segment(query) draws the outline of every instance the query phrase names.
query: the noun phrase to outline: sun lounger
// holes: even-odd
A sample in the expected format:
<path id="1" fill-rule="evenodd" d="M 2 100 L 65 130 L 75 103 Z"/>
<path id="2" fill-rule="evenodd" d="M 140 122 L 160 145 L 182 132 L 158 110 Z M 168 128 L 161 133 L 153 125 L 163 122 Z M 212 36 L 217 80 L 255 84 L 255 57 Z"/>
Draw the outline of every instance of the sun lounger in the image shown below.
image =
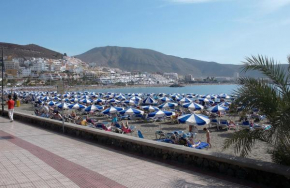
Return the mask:
<path id="1" fill-rule="evenodd" d="M 217 119 L 211 119 L 211 123 L 210 121 L 209 127 L 211 127 L 218 126 L 219 122 Z"/>
<path id="2" fill-rule="evenodd" d="M 156 140 L 159 135 L 159 139 L 162 139 L 160 138 L 165 137 L 165 133 L 163 131 L 159 130 L 158 130 L 155 132 Z"/>
<path id="3" fill-rule="evenodd" d="M 242 122 L 239 126 L 239 128 L 246 129 L 250 129 L 250 122 L 249 121 L 246 121 Z"/>
<path id="4" fill-rule="evenodd" d="M 225 127 L 228 128 L 229 125 L 227 120 L 223 119 L 221 119 L 218 124 L 217 127 L 218 131 L 219 130 Z"/>
<path id="5" fill-rule="evenodd" d="M 142 131 L 138 130 L 138 137 L 144 139 L 144 137 L 141 132 Z"/>

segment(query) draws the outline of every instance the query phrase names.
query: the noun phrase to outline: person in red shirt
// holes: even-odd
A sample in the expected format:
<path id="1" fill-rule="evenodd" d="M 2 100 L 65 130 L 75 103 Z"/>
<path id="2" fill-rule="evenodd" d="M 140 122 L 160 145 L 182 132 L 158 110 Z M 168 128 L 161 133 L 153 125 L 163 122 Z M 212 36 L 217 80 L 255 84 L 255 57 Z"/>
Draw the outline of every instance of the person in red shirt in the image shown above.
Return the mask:
<path id="1" fill-rule="evenodd" d="M 7 103 L 8 107 L 8 114 L 11 122 L 13 122 L 14 105 L 16 103 L 13 101 L 11 95 L 9 95 L 8 98 L 9 99 Z"/>

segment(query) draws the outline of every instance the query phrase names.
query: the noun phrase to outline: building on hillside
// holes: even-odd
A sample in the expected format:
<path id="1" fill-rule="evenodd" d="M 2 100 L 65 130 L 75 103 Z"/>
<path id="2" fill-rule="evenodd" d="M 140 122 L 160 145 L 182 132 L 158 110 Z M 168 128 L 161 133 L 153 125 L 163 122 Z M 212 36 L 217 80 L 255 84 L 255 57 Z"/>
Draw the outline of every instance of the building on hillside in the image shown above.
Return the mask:
<path id="1" fill-rule="evenodd" d="M 178 80 L 178 73 L 163 73 L 163 76 L 166 78 L 174 80 Z"/>
<path id="2" fill-rule="evenodd" d="M 5 70 L 10 70 L 8 69 L 12 70 L 11 69 L 13 70 L 14 69 L 18 70 L 19 68 L 19 62 L 17 61 L 4 61 L 4 66 Z"/>
<path id="3" fill-rule="evenodd" d="M 190 82 L 193 81 L 193 76 L 190 74 L 186 75 L 185 76 L 185 80 L 186 82 Z"/>
<path id="4" fill-rule="evenodd" d="M 18 70 L 14 69 L 6 69 L 5 72 L 6 75 L 10 75 L 14 78 L 18 76 Z"/>
<path id="5" fill-rule="evenodd" d="M 22 77 L 29 77 L 31 73 L 31 69 L 30 68 L 20 67 L 19 72 L 19 76 Z"/>

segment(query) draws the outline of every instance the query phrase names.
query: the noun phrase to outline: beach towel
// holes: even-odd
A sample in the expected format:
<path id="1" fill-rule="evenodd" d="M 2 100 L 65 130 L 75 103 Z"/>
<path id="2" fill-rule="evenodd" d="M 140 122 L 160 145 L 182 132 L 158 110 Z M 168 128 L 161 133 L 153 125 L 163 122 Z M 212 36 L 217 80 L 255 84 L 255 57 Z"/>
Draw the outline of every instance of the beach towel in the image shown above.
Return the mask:
<path id="1" fill-rule="evenodd" d="M 203 149 L 209 146 L 209 144 L 205 142 L 202 142 L 199 144 L 200 145 L 194 148 L 198 149 Z M 198 142 L 194 143 L 197 144 L 198 144 Z M 192 147 L 192 146 L 191 145 L 191 147 Z"/>

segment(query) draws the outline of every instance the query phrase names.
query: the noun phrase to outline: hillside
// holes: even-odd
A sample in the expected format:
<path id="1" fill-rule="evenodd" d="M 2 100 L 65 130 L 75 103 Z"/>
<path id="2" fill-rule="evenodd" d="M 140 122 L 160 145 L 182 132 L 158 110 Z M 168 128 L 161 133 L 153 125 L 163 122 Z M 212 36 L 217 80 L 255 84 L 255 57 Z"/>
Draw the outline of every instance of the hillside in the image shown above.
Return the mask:
<path id="1" fill-rule="evenodd" d="M 19 45 L 15 44 L 7 43 L 0 42 L 0 50 L 2 54 L 1 48 L 4 47 L 4 56 L 20 57 L 24 58 L 29 57 L 38 57 L 54 59 L 59 59 L 63 57 L 63 54 L 60 53 L 49 49 L 44 48 L 40 46 L 34 44 L 24 45 Z"/>
<path id="2" fill-rule="evenodd" d="M 219 63 L 203 61 L 185 58 L 180 58 L 175 56 L 167 55 L 152 50 L 144 49 L 140 49 L 124 47 L 113 47 L 110 46 L 106 47 L 100 47 L 92 49 L 82 54 L 75 56 L 78 58 L 88 63 L 95 63 L 100 66 L 104 66 L 118 68 L 129 71 L 138 70 L 144 72 L 176 72 L 183 75 L 190 74 L 194 75 L 194 77 L 217 76 L 225 76 L 232 77 L 235 72 L 239 72 L 240 65 L 235 65 L 219 64 Z"/>

